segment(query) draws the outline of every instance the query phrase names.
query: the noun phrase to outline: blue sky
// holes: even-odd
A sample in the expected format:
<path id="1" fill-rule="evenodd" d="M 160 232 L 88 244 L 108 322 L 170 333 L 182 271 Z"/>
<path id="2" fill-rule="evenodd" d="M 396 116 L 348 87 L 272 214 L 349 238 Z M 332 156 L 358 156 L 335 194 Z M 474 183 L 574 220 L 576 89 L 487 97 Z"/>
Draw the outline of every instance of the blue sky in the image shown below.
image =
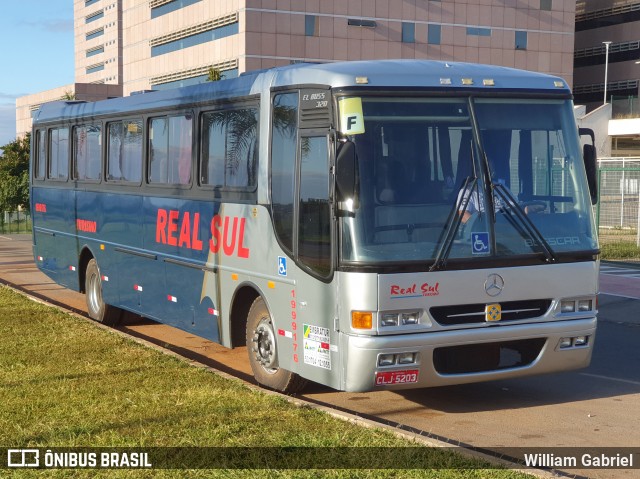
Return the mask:
<path id="1" fill-rule="evenodd" d="M 0 147 L 14 140 L 16 136 L 15 125 L 15 101 L 18 97 L 74 83 L 74 63 L 73 0 L 26 0 L 10 1 L 2 0 L 0 7 L 0 92 Z"/>

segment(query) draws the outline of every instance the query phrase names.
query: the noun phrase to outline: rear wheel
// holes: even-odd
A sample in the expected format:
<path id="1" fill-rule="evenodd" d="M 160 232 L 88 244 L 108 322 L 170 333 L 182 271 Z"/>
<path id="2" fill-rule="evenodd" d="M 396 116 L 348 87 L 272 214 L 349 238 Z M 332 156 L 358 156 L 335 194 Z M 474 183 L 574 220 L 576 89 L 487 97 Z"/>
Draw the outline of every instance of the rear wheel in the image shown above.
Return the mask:
<path id="1" fill-rule="evenodd" d="M 85 277 L 85 287 L 87 308 L 89 316 L 93 319 L 103 324 L 111 326 L 117 325 L 121 320 L 123 311 L 119 308 L 104 303 L 102 293 L 102 280 L 99 268 L 96 259 L 91 259 L 87 265 Z"/>
<path id="2" fill-rule="evenodd" d="M 259 296 L 253 303 L 248 314 L 246 337 L 247 348 L 250 362 L 255 379 L 262 385 L 286 393 L 293 393 L 299 391 L 306 385 L 307 381 L 296 374 L 279 367 L 275 332 L 272 319 L 263 299 Z"/>

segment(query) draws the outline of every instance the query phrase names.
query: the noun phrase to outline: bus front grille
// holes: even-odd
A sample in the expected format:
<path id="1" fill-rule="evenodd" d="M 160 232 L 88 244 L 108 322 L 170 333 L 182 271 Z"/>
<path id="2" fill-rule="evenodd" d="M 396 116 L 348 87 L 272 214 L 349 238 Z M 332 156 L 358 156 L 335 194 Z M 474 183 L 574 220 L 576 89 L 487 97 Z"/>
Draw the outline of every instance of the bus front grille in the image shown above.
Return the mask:
<path id="1" fill-rule="evenodd" d="M 436 348 L 433 353 L 433 361 L 434 367 L 438 374 L 445 375 L 464 374 L 493 371 L 511 368 L 524 367 L 530 365 L 539 355 L 546 341 L 546 338 L 536 338 L 532 339 L 519 340 Z"/>
<path id="2" fill-rule="evenodd" d="M 446 306 L 438 306 L 430 308 L 430 314 L 437 323 L 443 326 L 449 326 L 479 323 L 485 323 L 485 312 L 486 304 L 482 303 L 473 304 Z M 515 301 L 502 302 L 500 304 L 502 311 L 502 318 L 500 322 L 529 319 L 543 316 L 550 308 L 552 301 L 549 299 L 539 299 L 535 300 Z"/>

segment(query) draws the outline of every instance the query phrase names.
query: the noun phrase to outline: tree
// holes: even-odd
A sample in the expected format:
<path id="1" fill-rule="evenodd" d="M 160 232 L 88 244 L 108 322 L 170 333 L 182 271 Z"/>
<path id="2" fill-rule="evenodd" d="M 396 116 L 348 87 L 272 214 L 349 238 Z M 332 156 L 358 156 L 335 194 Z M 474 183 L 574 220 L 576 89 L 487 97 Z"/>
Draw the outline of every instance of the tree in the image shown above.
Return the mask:
<path id="1" fill-rule="evenodd" d="M 73 91 L 69 90 L 65 92 L 61 99 L 67 101 L 71 101 L 76 100 L 76 95 Z"/>
<path id="2" fill-rule="evenodd" d="M 23 138 L 19 138 L 8 144 L 2 147 L 3 153 L 0 157 L 0 212 L 5 211 L 14 211 L 21 207 L 29 211 L 29 165 L 30 143 L 30 133 Z"/>
<path id="3" fill-rule="evenodd" d="M 218 81 L 224 79 L 225 75 L 221 73 L 220 69 L 212 66 L 208 70 L 207 82 Z"/>

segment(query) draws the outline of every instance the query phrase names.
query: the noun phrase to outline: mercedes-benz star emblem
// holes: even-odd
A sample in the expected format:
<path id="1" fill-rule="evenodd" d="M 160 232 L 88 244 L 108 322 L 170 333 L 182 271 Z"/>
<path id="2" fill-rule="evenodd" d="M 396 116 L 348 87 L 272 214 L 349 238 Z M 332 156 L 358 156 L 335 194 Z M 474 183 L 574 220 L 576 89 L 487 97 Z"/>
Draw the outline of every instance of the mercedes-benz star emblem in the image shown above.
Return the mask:
<path id="1" fill-rule="evenodd" d="M 492 297 L 498 296 L 502 291 L 504 287 L 504 279 L 500 275 L 496 274 L 490 274 L 485 282 L 485 290 L 488 295 Z"/>

